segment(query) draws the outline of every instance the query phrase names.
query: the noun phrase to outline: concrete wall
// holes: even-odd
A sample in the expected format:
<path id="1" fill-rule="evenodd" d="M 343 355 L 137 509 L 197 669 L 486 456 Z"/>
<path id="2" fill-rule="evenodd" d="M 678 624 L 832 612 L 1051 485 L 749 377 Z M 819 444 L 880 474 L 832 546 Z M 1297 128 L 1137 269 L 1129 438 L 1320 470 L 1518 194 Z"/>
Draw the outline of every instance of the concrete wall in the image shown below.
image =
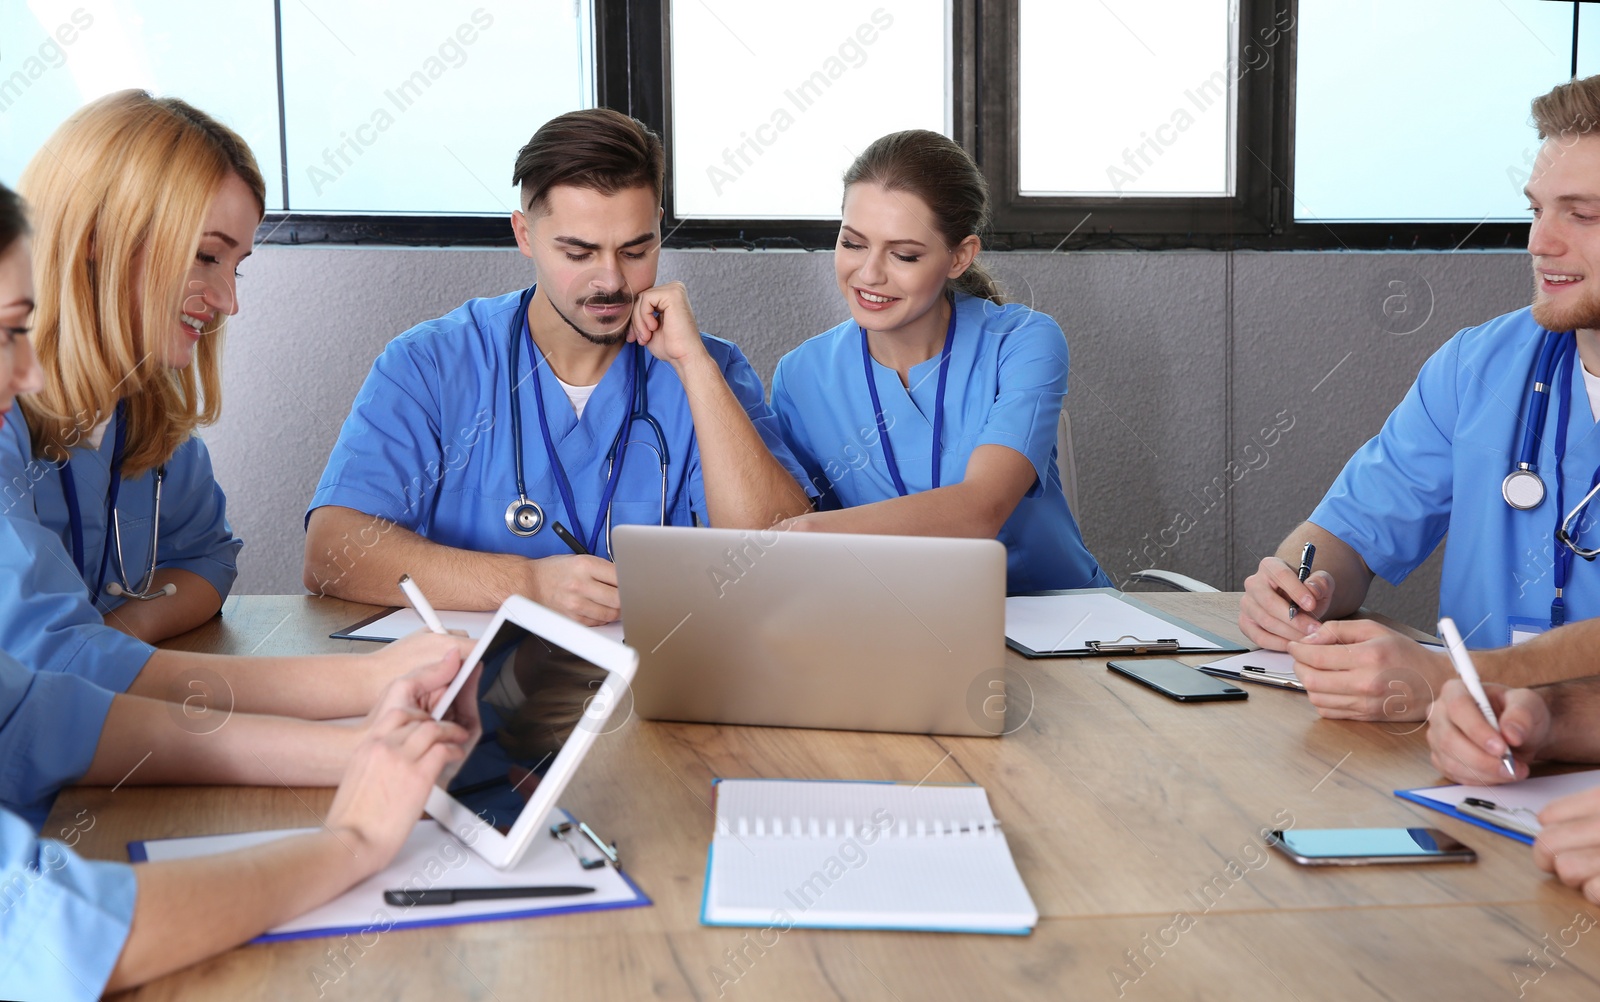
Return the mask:
<path id="1" fill-rule="evenodd" d="M 1377 430 L 1430 352 L 1457 330 L 1527 304 L 1530 284 L 1526 255 L 1519 253 L 1018 253 L 990 255 L 990 264 L 1013 298 L 1052 314 L 1067 332 L 1072 354 L 1069 406 L 1076 436 L 1084 536 L 1115 580 L 1141 567 L 1169 567 L 1231 589 L 1310 511 L 1351 452 Z M 393 334 L 475 296 L 507 292 L 532 280 L 527 262 L 514 251 L 267 247 L 260 248 L 243 269 L 243 309 L 228 338 L 224 418 L 206 434 L 235 527 L 246 541 L 237 590 L 243 593 L 299 592 L 303 540 L 302 515 L 354 395 L 376 354 Z M 828 253 L 670 251 L 663 256 L 662 277 L 686 282 L 703 329 L 738 341 L 766 380 L 784 351 L 843 317 Z M 1398 589 L 1378 582 L 1369 604 L 1416 625 L 1429 625 L 1437 613 L 1438 554 Z"/>

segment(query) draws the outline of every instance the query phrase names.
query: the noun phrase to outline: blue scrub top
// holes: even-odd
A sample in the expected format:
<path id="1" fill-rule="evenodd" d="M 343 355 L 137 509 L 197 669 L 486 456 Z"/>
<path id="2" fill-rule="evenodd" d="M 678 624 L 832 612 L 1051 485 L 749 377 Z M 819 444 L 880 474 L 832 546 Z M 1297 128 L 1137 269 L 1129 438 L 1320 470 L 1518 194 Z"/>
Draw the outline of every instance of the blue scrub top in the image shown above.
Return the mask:
<path id="1" fill-rule="evenodd" d="M 0 650 L 0 806 L 23 816 L 36 826 L 43 824 L 58 790 L 77 781 L 91 765 L 114 694 L 77 676 L 31 671 L 9 655 Z"/>
<path id="2" fill-rule="evenodd" d="M 38 839 L 28 825 L 15 815 L 0 809 L 0 998 L 26 1000 L 95 1000 L 102 993 L 128 938 L 137 891 L 132 865 L 84 860 L 60 841 Z M 57 835 L 73 844 L 86 828 L 75 822 Z"/>
<path id="3" fill-rule="evenodd" d="M 7 416 L 0 430 L 0 605 L 0 646 L 34 670 L 76 673 L 114 691 L 125 691 L 154 649 L 103 624 L 103 614 L 128 600 L 103 594 L 93 603 L 89 592 L 99 575 L 102 554 L 114 549 L 106 507 L 115 430 L 108 428 L 98 449 L 82 447 L 71 450 L 71 466 L 81 507 L 86 575 L 73 562 L 69 517 L 57 465 L 34 457 L 25 422 L 19 408 Z M 225 496 L 215 480 L 208 452 L 199 438 L 191 436 L 168 461 L 163 485 L 157 568 L 191 571 L 209 582 L 226 599 L 237 575 L 236 556 L 242 544 L 226 521 Z M 127 583 L 136 585 L 149 565 L 155 475 L 153 471 L 122 481 L 118 500 Z M 117 581 L 114 551 L 107 563 L 106 584 Z"/>
<path id="4" fill-rule="evenodd" d="M 45 820 L 57 790 L 81 777 L 90 765 L 114 695 L 76 676 L 33 672 L 0 649 L 0 999 L 94 999 L 104 987 L 128 935 L 135 895 L 135 879 L 130 865 L 83 861 L 58 841 L 41 841 L 35 833 Z M 50 835 L 72 845 L 94 824 L 92 818 L 76 818 Z"/>
<path id="5" fill-rule="evenodd" d="M 442 545 L 481 552 L 516 553 L 533 559 L 570 552 L 547 524 L 558 520 L 580 538 L 594 533 L 607 472 L 606 452 L 632 403 L 625 390 L 635 347 L 622 350 L 593 391 L 580 420 L 548 365 L 535 366 L 525 335 L 520 334 L 520 292 L 470 301 L 443 317 L 423 323 L 394 338 L 375 362 L 351 409 L 307 512 L 328 504 L 347 507 L 393 523 Z M 698 448 L 686 392 L 671 365 L 646 357 L 648 409 L 662 427 L 668 451 L 665 516 L 668 525 L 709 524 Z M 662 474 L 655 436 L 647 422 L 638 419 L 629 425 L 627 455 L 613 501 L 613 524 L 657 524 L 661 517 Z M 782 441 L 758 376 L 735 344 L 702 333 L 706 347 L 772 454 L 802 483 L 804 474 Z M 506 528 L 505 509 L 517 498 L 512 443 L 509 337 L 515 328 L 522 339 L 515 378 L 520 379 L 524 473 L 529 499 L 543 507 L 547 522 L 533 537 L 517 537 Z M 541 434 L 532 379 L 540 380 L 551 437 L 572 487 L 577 513 L 565 510 Z M 387 527 L 377 523 L 350 547 L 374 546 Z M 610 546 L 602 533 L 595 553 L 608 557 Z"/>
<path id="6" fill-rule="evenodd" d="M 1064 494 L 1056 461 L 1057 426 L 1068 383 L 1068 348 L 1062 331 L 1052 318 L 1019 304 L 1003 305 L 958 292 L 955 303 L 956 329 L 949 365 L 940 453 L 941 485 L 961 482 L 972 453 L 979 445 L 998 444 L 1015 450 L 1030 460 L 1038 477 L 997 535 L 1008 549 L 1008 591 L 1014 593 L 1067 588 L 1111 587 L 1111 583 L 1085 545 Z M 884 455 L 863 368 L 859 326 L 852 319 L 806 341 L 781 359 L 773 377 L 773 406 L 784 436 L 805 467 L 811 486 L 822 494 L 821 508 L 853 507 L 898 497 Z M 939 355 L 910 369 L 910 390 L 902 386 L 895 370 L 874 360 L 872 367 L 893 451 L 908 492 L 931 489 L 932 422 L 937 394 Z"/>
<path id="7" fill-rule="evenodd" d="M 1503 647 L 1510 642 L 1511 618 L 1524 618 L 1548 629 L 1554 589 L 1554 533 L 1565 512 L 1556 508 L 1554 439 L 1559 414 L 1554 391 L 1537 466 L 1547 488 L 1545 500 L 1531 511 L 1513 510 L 1501 496 L 1501 482 L 1515 464 L 1532 380 L 1543 333 L 1526 308 L 1457 333 L 1426 362 L 1413 385 L 1379 431 L 1350 460 L 1309 519 L 1351 545 L 1377 575 L 1397 585 L 1427 558 L 1448 532 L 1440 595 L 1440 614 L 1454 619 L 1471 648 Z M 1569 379 L 1572 396 L 1565 461 L 1560 470 L 1567 510 L 1582 499 L 1600 462 L 1600 437 L 1583 382 L 1580 360 L 1575 360 Z M 1565 596 L 1568 622 L 1600 616 L 1600 566 L 1574 558 Z M 1592 519 L 1580 525 L 1579 542 L 1593 547 L 1600 527 Z"/>

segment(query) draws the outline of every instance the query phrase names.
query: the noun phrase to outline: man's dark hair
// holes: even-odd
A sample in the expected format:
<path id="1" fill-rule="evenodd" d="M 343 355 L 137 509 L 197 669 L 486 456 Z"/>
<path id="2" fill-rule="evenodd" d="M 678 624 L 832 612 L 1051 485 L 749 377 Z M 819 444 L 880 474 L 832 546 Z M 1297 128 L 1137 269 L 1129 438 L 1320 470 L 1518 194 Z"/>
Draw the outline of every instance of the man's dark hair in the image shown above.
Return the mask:
<path id="1" fill-rule="evenodd" d="M 517 155 L 512 183 L 521 187 L 521 204 L 525 212 L 542 206 L 549 190 L 561 184 L 598 191 L 607 196 L 632 187 L 651 187 L 659 205 L 664 185 L 664 150 L 660 137 L 638 120 L 611 109 L 597 108 L 565 113 L 543 124 Z"/>

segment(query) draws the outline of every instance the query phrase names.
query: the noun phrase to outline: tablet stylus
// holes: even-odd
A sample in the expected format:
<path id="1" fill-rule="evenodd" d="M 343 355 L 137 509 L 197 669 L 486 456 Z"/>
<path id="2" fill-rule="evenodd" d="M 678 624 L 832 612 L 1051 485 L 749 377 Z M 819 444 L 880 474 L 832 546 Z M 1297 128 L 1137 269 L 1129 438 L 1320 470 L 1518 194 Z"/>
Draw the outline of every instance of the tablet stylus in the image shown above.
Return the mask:
<path id="1" fill-rule="evenodd" d="M 595 892 L 595 888 L 591 886 L 557 886 L 494 887 L 414 890 L 389 890 L 384 892 L 384 899 L 387 904 L 403 907 L 418 905 L 447 905 L 467 901 L 508 899 L 540 897 L 576 896 Z"/>

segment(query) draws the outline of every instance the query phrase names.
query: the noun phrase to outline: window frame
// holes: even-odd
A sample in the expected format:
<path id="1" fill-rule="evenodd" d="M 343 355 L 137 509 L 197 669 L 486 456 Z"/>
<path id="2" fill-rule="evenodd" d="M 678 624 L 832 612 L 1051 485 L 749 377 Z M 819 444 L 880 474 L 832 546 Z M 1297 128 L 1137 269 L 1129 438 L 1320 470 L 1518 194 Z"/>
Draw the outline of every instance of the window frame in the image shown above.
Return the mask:
<path id="1" fill-rule="evenodd" d="M 950 0 L 953 136 L 977 159 L 990 185 L 994 219 L 985 241 L 988 248 L 1069 251 L 1100 249 L 1349 250 L 1520 249 L 1526 246 L 1528 222 L 1323 222 L 1294 220 L 1292 200 L 1298 0 L 1239 0 L 1239 65 L 1247 65 L 1248 46 L 1286 12 L 1293 19 L 1262 68 L 1242 73 L 1239 80 L 1234 196 L 1143 198 L 1025 196 L 1018 193 L 1018 0 Z M 597 104 L 634 115 L 671 142 L 670 0 L 593 0 Z M 516 244 L 507 220 L 498 216 L 300 213 L 269 212 L 257 233 L 258 244 L 507 247 Z M 674 206 L 674 181 L 669 164 L 664 195 L 664 245 L 670 248 L 827 250 L 836 243 L 837 224 L 816 220 L 703 220 L 678 218 Z"/>

